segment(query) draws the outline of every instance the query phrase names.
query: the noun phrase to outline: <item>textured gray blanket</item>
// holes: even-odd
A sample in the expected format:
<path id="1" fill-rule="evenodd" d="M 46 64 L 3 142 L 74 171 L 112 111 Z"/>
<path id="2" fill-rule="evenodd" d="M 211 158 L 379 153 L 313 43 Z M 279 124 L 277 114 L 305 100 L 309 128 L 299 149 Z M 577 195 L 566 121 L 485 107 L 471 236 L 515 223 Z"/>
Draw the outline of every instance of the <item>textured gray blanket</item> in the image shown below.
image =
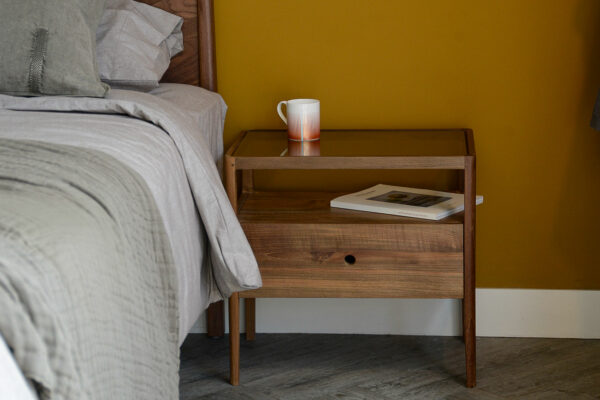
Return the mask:
<path id="1" fill-rule="evenodd" d="M 151 194 L 140 177 L 111 157 L 103 153 L 74 147 L 33 142 L 0 139 L 0 329 L 24 374 L 36 383 L 42 399 L 176 399 L 178 387 L 178 327 L 176 278 L 169 246 L 160 217 Z"/>
<path id="2" fill-rule="evenodd" d="M 162 100 L 153 95 L 123 90 L 111 90 L 105 99 L 91 98 L 58 97 L 52 96 L 29 98 L 0 95 L 0 109 L 20 111 L 56 111 L 56 120 L 60 122 L 60 112 L 78 112 L 108 114 L 119 114 L 143 120 L 162 128 L 171 138 L 180 153 L 189 183 L 209 241 L 214 285 L 211 289 L 210 300 L 214 301 L 229 297 L 234 292 L 257 288 L 263 285 L 254 255 L 234 212 L 231 207 L 209 149 L 211 148 L 202 137 L 196 134 L 197 125 L 188 112 L 177 107 L 173 103 Z M 0 129 L 10 129 L 10 126 L 0 126 Z M 57 122 L 55 129 L 62 129 Z"/>

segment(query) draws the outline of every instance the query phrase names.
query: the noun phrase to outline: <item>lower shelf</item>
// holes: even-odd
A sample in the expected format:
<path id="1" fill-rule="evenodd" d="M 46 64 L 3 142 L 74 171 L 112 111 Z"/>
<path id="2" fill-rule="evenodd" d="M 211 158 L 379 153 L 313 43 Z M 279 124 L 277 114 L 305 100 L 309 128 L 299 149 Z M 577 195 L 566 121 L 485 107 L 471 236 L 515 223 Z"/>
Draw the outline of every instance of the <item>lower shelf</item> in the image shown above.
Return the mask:
<path id="1" fill-rule="evenodd" d="M 238 206 L 238 216 L 241 223 L 260 222 L 293 223 L 309 223 L 360 224 L 364 223 L 387 224 L 447 225 L 464 224 L 464 212 L 458 213 L 437 221 L 352 210 L 330 207 L 330 200 L 348 193 L 330 192 L 253 192 L 241 194 Z"/>

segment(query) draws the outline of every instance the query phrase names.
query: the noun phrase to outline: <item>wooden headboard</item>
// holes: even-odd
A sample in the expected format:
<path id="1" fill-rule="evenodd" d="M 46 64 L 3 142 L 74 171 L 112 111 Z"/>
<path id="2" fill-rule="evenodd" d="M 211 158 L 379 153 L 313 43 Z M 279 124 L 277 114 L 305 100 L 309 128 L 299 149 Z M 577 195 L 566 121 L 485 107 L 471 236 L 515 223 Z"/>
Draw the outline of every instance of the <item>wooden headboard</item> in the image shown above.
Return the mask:
<path id="1" fill-rule="evenodd" d="M 184 21 L 182 30 L 184 39 L 184 51 L 172 59 L 170 66 L 163 78 L 162 81 L 198 85 L 212 91 L 217 91 L 215 45 L 214 22 L 214 11 L 213 0 L 140 0 L 143 2 L 157 7 L 182 17 Z"/>

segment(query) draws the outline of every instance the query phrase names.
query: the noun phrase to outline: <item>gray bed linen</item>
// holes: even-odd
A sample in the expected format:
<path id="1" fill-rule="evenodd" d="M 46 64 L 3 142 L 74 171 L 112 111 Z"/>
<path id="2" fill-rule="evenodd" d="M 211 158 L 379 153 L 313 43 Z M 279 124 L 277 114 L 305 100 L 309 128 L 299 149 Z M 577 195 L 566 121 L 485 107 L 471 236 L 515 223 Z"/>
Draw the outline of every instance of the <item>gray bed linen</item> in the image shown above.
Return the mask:
<path id="1" fill-rule="evenodd" d="M 178 395 L 178 347 L 177 284 L 170 246 L 154 199 L 142 177 L 106 153 L 69 146 L 21 140 L 0 139 L 0 330 L 25 376 L 35 383 L 41 399 L 176 399 Z"/>
<path id="2" fill-rule="evenodd" d="M 112 156 L 142 176 L 153 195 L 162 217 L 172 250 L 178 277 L 178 288 L 181 343 L 200 314 L 208 306 L 210 289 L 213 285 L 206 234 L 195 205 L 180 154 L 170 137 L 160 128 L 141 120 L 118 115 L 79 113 L 62 113 L 0 110 L 0 137 L 70 145 L 104 152 Z M 213 126 L 202 132 L 210 136 L 221 137 L 221 130 Z M 202 92 L 202 97 L 207 96 L 217 101 L 220 96 Z"/>
<path id="3" fill-rule="evenodd" d="M 151 91 L 150 93 L 164 100 L 171 102 L 193 119 L 197 125 L 196 133 L 203 136 L 207 143 L 211 153 L 220 173 L 222 173 L 224 148 L 223 147 L 223 131 L 227 107 L 222 97 L 218 94 L 199 87 L 185 84 L 169 83 L 161 83 L 159 87 Z M 221 134 L 214 134 L 217 132 Z"/>
<path id="4" fill-rule="evenodd" d="M 211 302 L 228 297 L 232 292 L 260 287 L 262 283 L 255 258 L 227 198 L 205 138 L 197 135 L 197 128 L 192 117 L 169 102 L 148 94 L 114 89 L 105 99 L 56 97 L 22 98 L 0 95 L 0 109 L 9 110 L 33 111 L 80 112 L 125 115 L 155 124 L 167 132 L 179 151 L 191 189 L 209 240 L 212 266 L 211 271 L 214 284 L 211 288 L 209 298 Z M 55 114 L 57 130 L 60 126 L 60 114 Z"/>
<path id="5" fill-rule="evenodd" d="M 134 170 L 144 178 L 154 197 L 162 217 L 172 249 L 178 277 L 178 286 L 180 326 L 179 342 L 183 341 L 201 313 L 209 305 L 209 295 L 213 286 L 206 234 L 195 205 L 182 160 L 177 148 L 169 136 L 160 128 L 142 120 L 114 114 L 62 113 L 0 110 L 0 137 L 42 141 L 51 143 L 72 145 L 102 151 L 112 156 Z M 193 133 L 195 139 L 208 141 L 214 162 L 222 158 L 223 128 L 226 107 L 221 95 L 195 86 L 162 83 L 158 92 L 151 92 L 157 97 L 169 101 L 192 117 L 196 124 Z"/>
<path id="6" fill-rule="evenodd" d="M 183 36 L 181 30 L 183 18 L 147 4 L 131 0 L 106 0 L 104 12 L 96 33 L 97 57 L 98 68 L 101 79 L 113 88 L 129 89 L 147 91 L 157 87 L 161 78 L 169 66 L 171 58 L 183 50 Z"/>

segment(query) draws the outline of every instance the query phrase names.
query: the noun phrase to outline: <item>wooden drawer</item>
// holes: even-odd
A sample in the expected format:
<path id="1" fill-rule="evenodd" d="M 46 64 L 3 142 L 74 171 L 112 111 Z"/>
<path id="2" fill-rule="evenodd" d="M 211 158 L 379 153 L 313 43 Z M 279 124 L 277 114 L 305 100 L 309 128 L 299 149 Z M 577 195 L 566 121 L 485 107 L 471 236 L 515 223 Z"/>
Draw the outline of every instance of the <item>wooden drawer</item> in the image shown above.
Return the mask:
<path id="1" fill-rule="evenodd" d="M 357 224 L 305 223 L 270 223 L 242 220 L 242 225 L 258 261 L 263 280 L 263 288 L 240 293 L 240 297 L 333 297 L 380 298 L 395 297 L 422 298 L 463 298 L 463 225 L 459 223 L 446 224 L 426 221 L 419 223 L 397 224 L 361 223 Z"/>

